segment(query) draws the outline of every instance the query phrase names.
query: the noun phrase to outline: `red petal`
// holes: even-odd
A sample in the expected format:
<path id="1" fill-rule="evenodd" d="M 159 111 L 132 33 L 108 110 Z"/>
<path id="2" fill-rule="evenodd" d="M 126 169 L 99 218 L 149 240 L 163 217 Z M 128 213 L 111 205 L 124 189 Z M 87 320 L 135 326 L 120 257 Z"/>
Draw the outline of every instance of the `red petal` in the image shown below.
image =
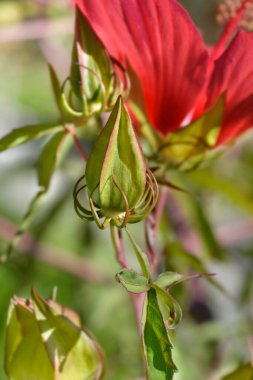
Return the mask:
<path id="1" fill-rule="evenodd" d="M 216 62 L 214 70 L 209 87 L 209 99 L 208 106 L 214 103 L 217 98 L 225 91 L 227 95 L 226 100 L 226 107 L 224 119 L 221 132 L 218 140 L 218 144 L 226 142 L 236 137 L 246 130 L 253 126 L 253 33 L 240 31 L 233 40 L 228 48 Z"/>
<path id="2" fill-rule="evenodd" d="M 174 0 L 112 0 L 108 1 L 94 0 L 75 0 L 74 3 L 78 5 L 111 55 L 122 61 L 128 61 L 137 75 L 140 79 L 147 112 L 150 120 L 154 127 L 164 134 L 179 127 L 186 115 L 192 110 L 205 81 L 208 55 L 198 32 L 185 10 Z"/>

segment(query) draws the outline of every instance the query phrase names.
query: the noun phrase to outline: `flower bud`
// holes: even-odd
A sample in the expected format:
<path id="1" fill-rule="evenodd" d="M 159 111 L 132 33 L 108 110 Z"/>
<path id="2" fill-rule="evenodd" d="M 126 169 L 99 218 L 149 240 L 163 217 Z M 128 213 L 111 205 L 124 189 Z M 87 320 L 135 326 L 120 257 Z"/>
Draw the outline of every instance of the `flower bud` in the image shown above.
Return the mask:
<path id="1" fill-rule="evenodd" d="M 146 165 L 141 148 L 134 130 L 129 116 L 125 108 L 121 97 L 119 97 L 107 123 L 100 134 L 90 155 L 87 164 L 85 176 L 88 189 L 91 195 L 107 217 L 113 217 L 132 209 L 138 204 L 144 192 L 146 183 Z"/>
<path id="2" fill-rule="evenodd" d="M 114 70 L 113 64 L 104 47 L 87 22 L 77 7 L 76 9 L 76 26 L 75 37 L 72 56 L 72 61 L 70 78 L 72 89 L 83 112 L 86 116 L 93 113 L 100 112 L 110 107 L 111 102 L 115 101 L 115 95 L 117 97 L 122 91 L 121 81 Z"/>
<path id="3" fill-rule="evenodd" d="M 6 331 L 5 352 L 5 371 L 9 379 L 14 380 L 30 379 L 43 380 L 63 380 L 67 379 L 84 380 L 99 379 L 103 369 L 103 365 L 101 361 L 102 356 L 101 351 L 96 342 L 81 329 L 79 318 L 72 310 L 64 308 L 53 300 L 44 300 L 34 289 L 32 292 L 32 300 L 25 300 L 14 296 L 10 305 Z"/>

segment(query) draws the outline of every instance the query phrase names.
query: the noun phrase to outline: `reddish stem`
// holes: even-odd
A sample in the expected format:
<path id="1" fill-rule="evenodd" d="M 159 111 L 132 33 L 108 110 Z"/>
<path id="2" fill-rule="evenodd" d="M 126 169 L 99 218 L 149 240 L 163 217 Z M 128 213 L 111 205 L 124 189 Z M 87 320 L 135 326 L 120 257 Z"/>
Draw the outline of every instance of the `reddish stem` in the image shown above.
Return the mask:
<path id="1" fill-rule="evenodd" d="M 65 130 L 69 132 L 71 135 L 75 144 L 77 150 L 82 158 L 84 162 L 87 162 L 87 157 L 84 152 L 77 136 L 75 128 L 71 126 L 67 125 L 65 126 Z"/>

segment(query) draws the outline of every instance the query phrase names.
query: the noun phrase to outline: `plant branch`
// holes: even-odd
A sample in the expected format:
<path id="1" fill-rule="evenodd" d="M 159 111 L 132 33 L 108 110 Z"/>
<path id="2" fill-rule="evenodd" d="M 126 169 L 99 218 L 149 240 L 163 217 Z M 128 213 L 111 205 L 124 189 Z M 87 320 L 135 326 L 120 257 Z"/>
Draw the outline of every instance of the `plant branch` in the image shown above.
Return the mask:
<path id="1" fill-rule="evenodd" d="M 17 23 L 17 24 L 1 28 L 0 39 L 0 44 L 8 43 L 13 42 L 19 42 L 29 40 L 39 40 L 52 37 L 56 35 L 63 35 L 72 34 L 73 30 L 73 17 L 66 17 L 55 20 L 39 19 Z"/>
<path id="2" fill-rule="evenodd" d="M 79 278 L 93 283 L 102 284 L 109 283 L 111 282 L 110 278 L 92 264 L 87 262 L 82 258 L 73 257 L 73 254 L 66 252 L 60 251 L 54 247 L 44 244 L 38 243 L 29 233 L 25 233 L 19 243 L 17 248 L 23 253 L 44 263 L 54 267 Z M 11 241 L 17 229 L 17 227 L 4 219 L 0 217 L 0 237 L 6 241 Z"/>
<path id="3" fill-rule="evenodd" d="M 69 125 L 65 125 L 65 130 L 69 132 L 71 135 L 74 141 L 76 148 L 84 162 L 87 162 L 87 157 L 84 152 L 82 147 L 77 136 L 75 128 Z"/>
<path id="4" fill-rule="evenodd" d="M 115 228 L 111 223 L 110 225 L 110 229 L 112 242 L 116 253 L 117 262 L 124 268 L 128 268 L 128 263 L 127 259 L 124 245 L 121 231 L 117 228 Z"/>

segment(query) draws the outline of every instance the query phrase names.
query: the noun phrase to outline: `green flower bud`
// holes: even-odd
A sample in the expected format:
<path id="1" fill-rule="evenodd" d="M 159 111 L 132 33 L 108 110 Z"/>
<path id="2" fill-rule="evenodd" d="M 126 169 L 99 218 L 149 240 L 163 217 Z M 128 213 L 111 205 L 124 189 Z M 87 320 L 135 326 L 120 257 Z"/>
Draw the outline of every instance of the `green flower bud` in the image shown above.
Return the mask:
<path id="1" fill-rule="evenodd" d="M 101 112 L 105 109 L 110 108 L 111 104 L 114 104 L 119 94 L 124 93 L 123 85 L 115 71 L 113 62 L 108 55 L 106 50 L 81 13 L 76 7 L 76 26 L 74 43 L 72 55 L 72 59 L 70 79 L 72 89 L 79 104 L 79 107 L 85 115 Z"/>
<path id="2" fill-rule="evenodd" d="M 69 379 L 82 380 L 91 380 L 100 379 L 103 369 L 102 356 L 101 351 L 96 342 L 85 332 L 81 329 L 80 322 L 78 315 L 70 309 L 64 308 L 53 300 L 44 300 L 34 289 L 32 292 L 32 300 L 25 300 L 14 296 L 10 305 L 6 331 L 5 352 L 5 357 L 4 361 L 6 374 L 10 380 L 65 380 Z"/>
<path id="3" fill-rule="evenodd" d="M 76 212 L 82 219 L 91 220 L 95 220 L 99 227 L 103 229 L 111 222 L 120 228 L 124 227 L 128 223 L 135 223 L 145 218 L 155 205 L 158 197 L 158 187 L 155 178 L 146 165 L 142 150 L 128 114 L 120 95 L 106 124 L 98 137 L 87 163 L 85 175 L 86 184 L 82 185 L 83 176 L 77 183 L 74 190 L 74 204 Z M 90 209 L 84 206 L 79 200 L 80 192 L 87 187 Z M 103 223 L 99 222 L 102 217 L 106 218 Z"/>
<path id="4" fill-rule="evenodd" d="M 126 211 L 126 199 L 129 210 L 134 208 L 140 200 L 144 192 L 146 181 L 146 165 L 143 154 L 135 133 L 129 116 L 120 97 L 119 97 L 107 123 L 100 134 L 97 140 L 88 160 L 85 174 L 88 191 L 93 195 L 95 200 L 103 210 L 106 216 L 114 217 Z"/>

